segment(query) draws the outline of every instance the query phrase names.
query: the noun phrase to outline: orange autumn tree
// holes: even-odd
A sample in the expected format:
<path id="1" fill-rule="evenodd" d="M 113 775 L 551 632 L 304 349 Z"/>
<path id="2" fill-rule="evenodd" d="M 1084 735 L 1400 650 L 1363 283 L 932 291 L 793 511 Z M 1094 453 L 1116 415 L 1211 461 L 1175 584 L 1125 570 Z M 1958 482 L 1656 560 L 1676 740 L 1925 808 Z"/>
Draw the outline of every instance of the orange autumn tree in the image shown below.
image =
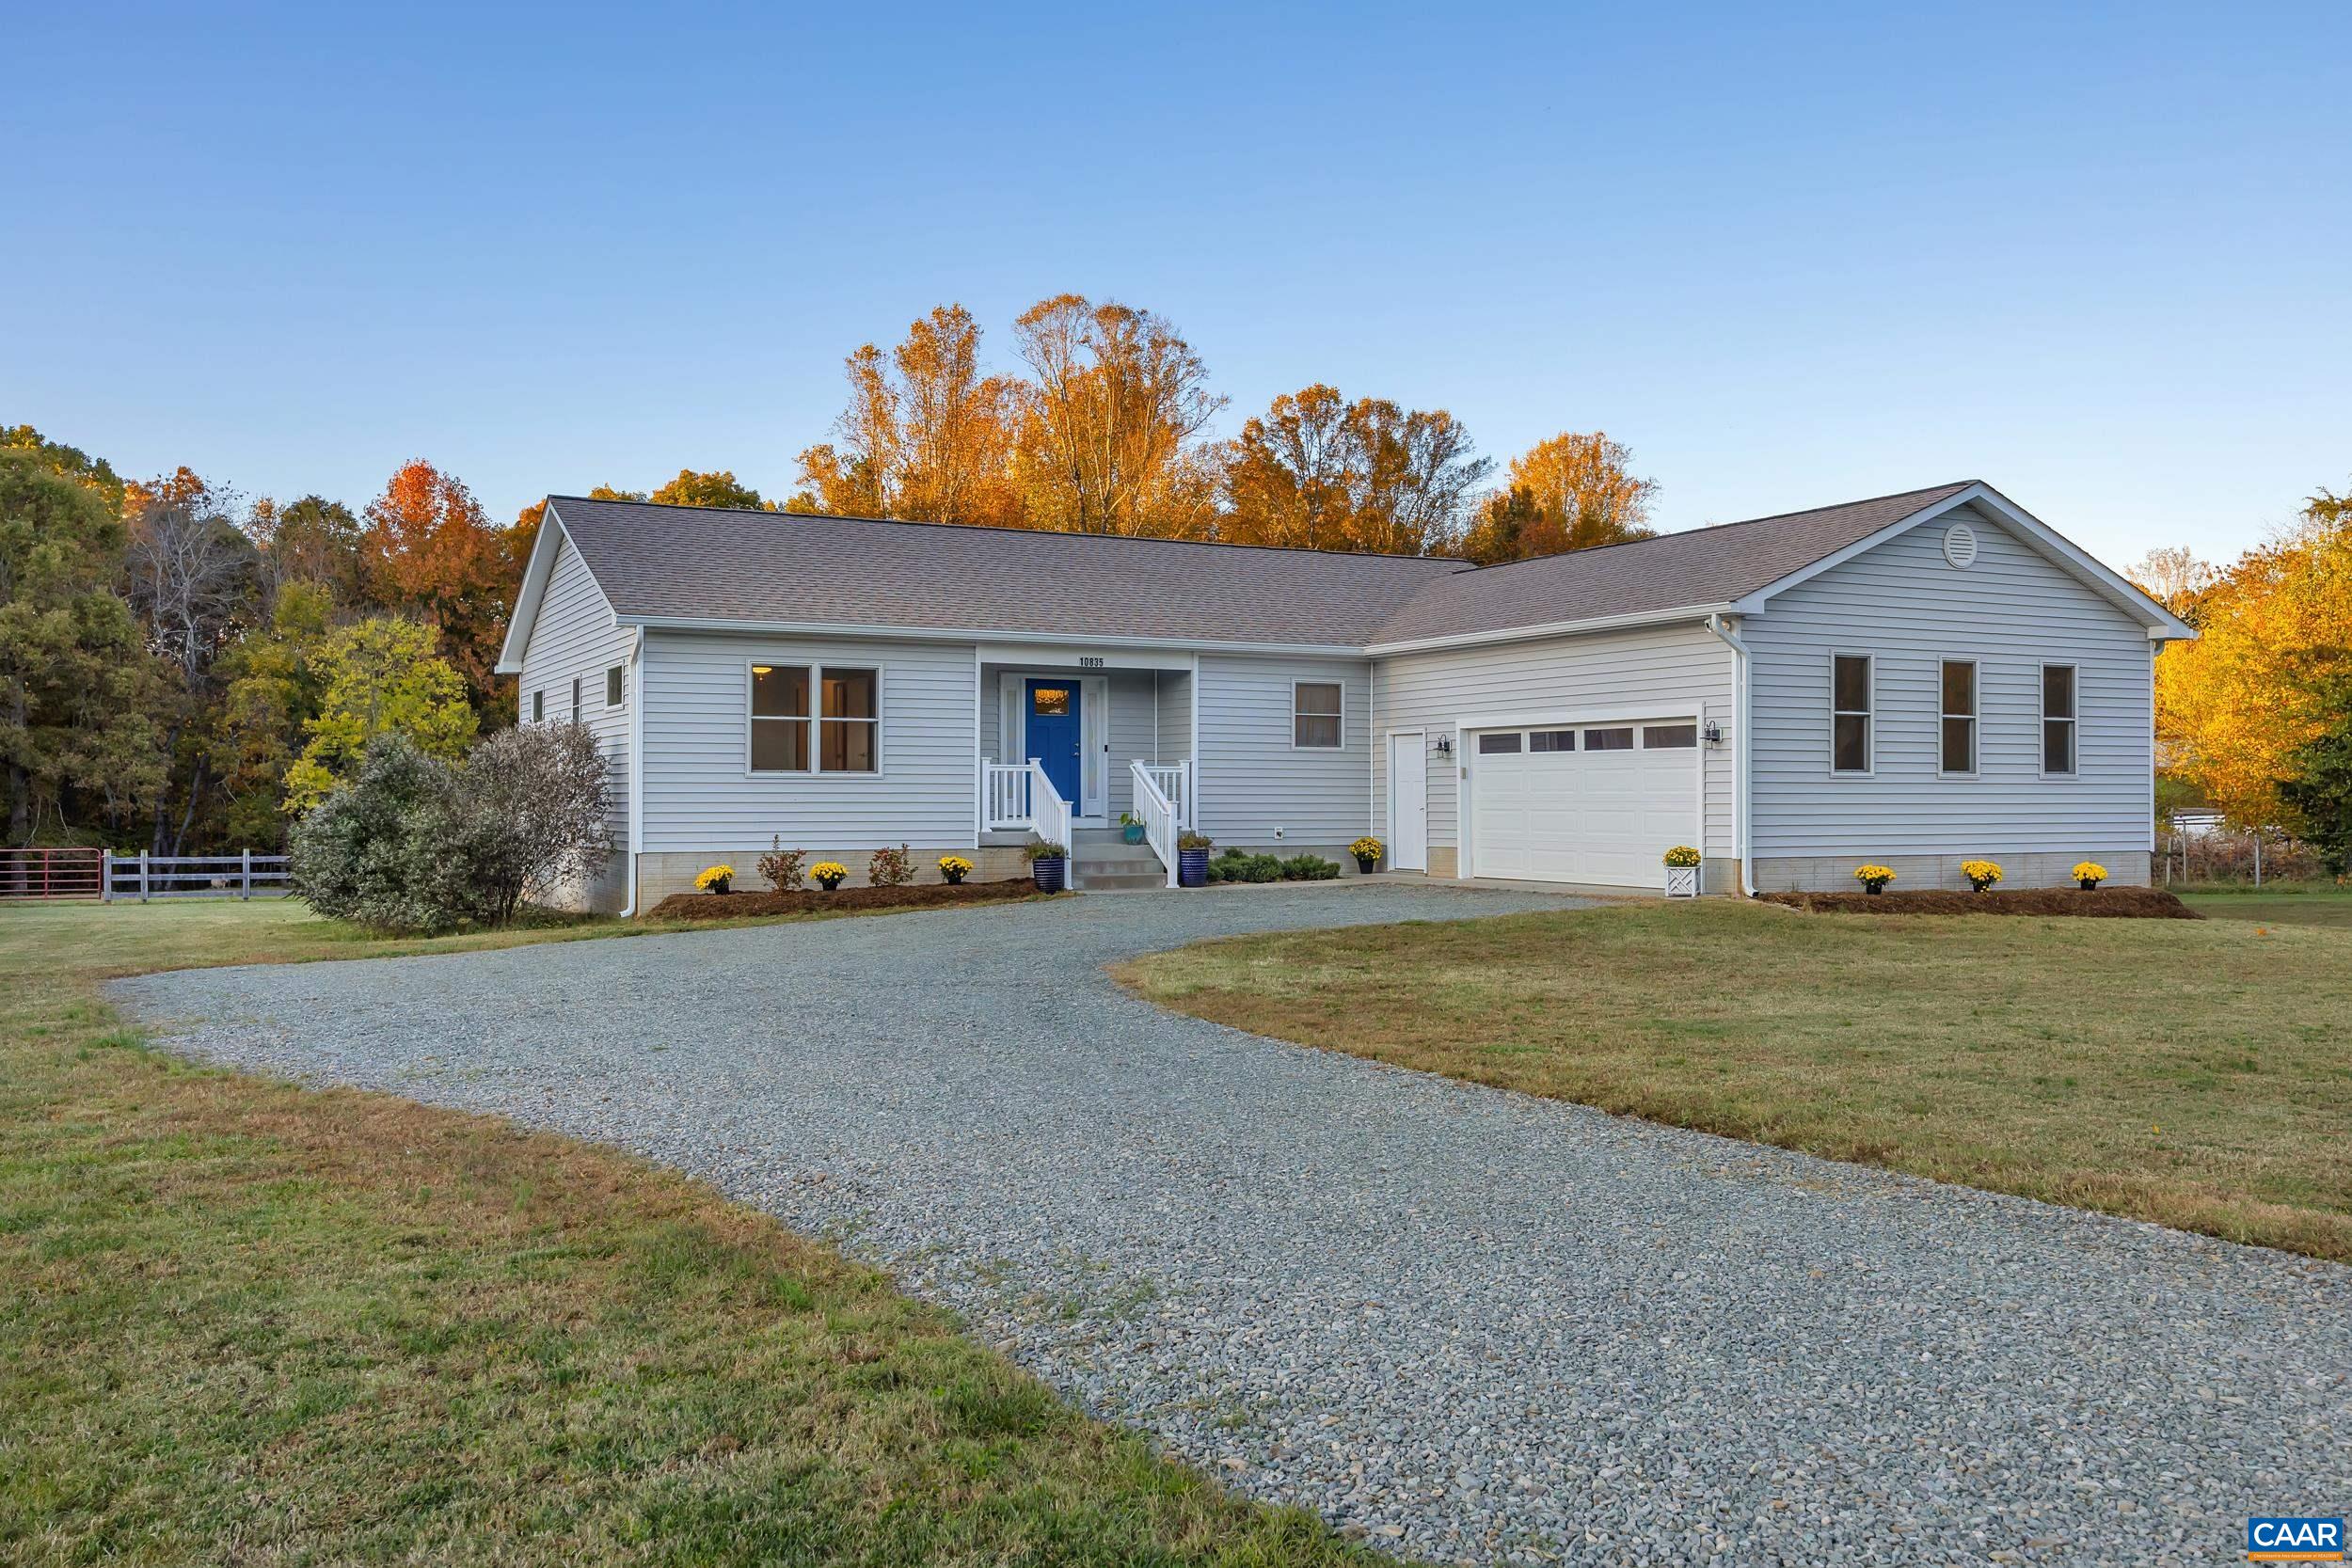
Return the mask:
<path id="1" fill-rule="evenodd" d="M 1463 553 L 1481 563 L 1494 563 L 1651 537 L 1650 510 L 1659 485 L 1631 472 L 1631 451 L 1600 431 L 1587 434 L 1564 433 L 1540 442 L 1509 463 L 1503 488 L 1491 499 L 1464 542 Z"/>
<path id="2" fill-rule="evenodd" d="M 2229 568 L 2197 597 L 2198 641 L 2167 644 L 2156 664 L 2158 729 L 2172 770 L 2200 786 L 2213 805 L 2242 828 L 2293 825 L 2280 785 L 2296 776 L 2306 752 L 2343 721 L 2342 707 L 2352 689 L 2352 512 L 2325 491 L 2312 500 L 2298 521 Z"/>
<path id="3" fill-rule="evenodd" d="M 467 484 L 421 459 L 401 467 L 366 509 L 361 546 L 372 598 L 386 609 L 416 615 L 439 629 L 441 654 L 462 674 L 470 705 L 495 721 L 512 716 L 493 671 L 511 602 L 513 562 L 509 537 L 490 524 Z"/>

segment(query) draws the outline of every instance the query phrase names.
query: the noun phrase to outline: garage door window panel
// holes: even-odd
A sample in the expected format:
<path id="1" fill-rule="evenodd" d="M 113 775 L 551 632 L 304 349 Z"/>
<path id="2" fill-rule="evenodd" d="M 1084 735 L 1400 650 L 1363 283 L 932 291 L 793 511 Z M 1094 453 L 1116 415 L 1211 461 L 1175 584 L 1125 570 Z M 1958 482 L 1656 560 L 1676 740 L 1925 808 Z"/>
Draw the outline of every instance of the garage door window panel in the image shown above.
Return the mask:
<path id="1" fill-rule="evenodd" d="M 1522 736 L 1517 732 L 1482 734 L 1478 739 L 1478 750 L 1481 754 L 1517 754 L 1522 751 Z"/>
<path id="2" fill-rule="evenodd" d="M 1697 742 L 1697 729 L 1695 723 L 1687 724 L 1647 725 L 1643 728 L 1643 747 L 1646 750 L 1666 750 L 1695 749 Z"/>
<path id="3" fill-rule="evenodd" d="M 1589 752 L 1629 751 L 1634 747 L 1635 729 L 1629 725 L 1625 727 L 1596 728 L 1583 731 L 1583 750 Z"/>
<path id="4" fill-rule="evenodd" d="M 1531 751 L 1536 752 L 1573 752 L 1576 749 L 1576 731 L 1565 730 L 1542 730 L 1532 732 L 1529 737 Z"/>

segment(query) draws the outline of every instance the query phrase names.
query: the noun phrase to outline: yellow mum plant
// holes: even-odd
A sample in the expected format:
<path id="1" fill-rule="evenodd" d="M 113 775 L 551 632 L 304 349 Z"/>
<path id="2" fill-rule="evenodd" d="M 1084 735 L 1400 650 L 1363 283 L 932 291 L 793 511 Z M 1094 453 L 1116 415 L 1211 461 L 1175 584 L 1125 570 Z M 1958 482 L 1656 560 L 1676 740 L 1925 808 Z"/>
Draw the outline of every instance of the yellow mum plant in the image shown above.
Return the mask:
<path id="1" fill-rule="evenodd" d="M 1375 836 L 1365 835 L 1353 842 L 1349 847 L 1350 855 L 1367 868 L 1378 862 L 1385 852 L 1385 844 Z"/>
<path id="2" fill-rule="evenodd" d="M 949 884 L 961 884 L 974 868 L 974 863 L 966 858 L 955 855 L 948 855 L 941 858 L 936 863 L 946 882 Z"/>
<path id="3" fill-rule="evenodd" d="M 702 891 L 723 895 L 731 892 L 731 883 L 737 873 L 731 865 L 718 864 L 704 869 L 695 879 L 695 886 Z"/>
<path id="4" fill-rule="evenodd" d="M 1700 852 L 1696 847 L 1688 846 L 1676 846 L 1665 852 L 1662 858 L 1665 865 L 1673 867 L 1694 867 L 1700 864 L 1702 858 Z"/>
<path id="5" fill-rule="evenodd" d="M 2084 890 L 2094 890 L 2101 881 L 2107 879 L 2109 874 L 2106 867 L 2096 863 L 2086 861 L 2072 867 L 2072 874 Z"/>
<path id="6" fill-rule="evenodd" d="M 1897 879 L 1897 873 L 1890 867 L 1874 863 L 1867 863 L 1854 868 L 1853 876 L 1864 884 L 1866 892 L 1874 895 L 1881 893 L 1886 884 Z"/>
<path id="7" fill-rule="evenodd" d="M 1999 864 L 1989 861 L 1973 859 L 1963 862 L 1960 869 L 1977 892 L 1984 892 L 2002 880 L 2003 873 Z"/>
<path id="8" fill-rule="evenodd" d="M 834 891 L 849 874 L 848 868 L 839 863 L 831 861 L 823 861 L 810 868 L 809 876 L 827 892 Z"/>

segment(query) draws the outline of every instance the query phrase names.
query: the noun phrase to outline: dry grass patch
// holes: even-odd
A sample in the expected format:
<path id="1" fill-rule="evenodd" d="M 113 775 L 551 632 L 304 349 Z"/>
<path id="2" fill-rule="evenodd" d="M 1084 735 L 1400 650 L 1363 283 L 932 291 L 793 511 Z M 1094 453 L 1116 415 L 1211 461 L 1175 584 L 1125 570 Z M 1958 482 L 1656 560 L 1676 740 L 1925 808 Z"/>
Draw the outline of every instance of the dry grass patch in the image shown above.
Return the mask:
<path id="1" fill-rule="evenodd" d="M 383 1095 L 310 1091 L 188 1066 L 142 1048 L 90 989 L 100 975 L 169 964 L 455 949 L 579 934 L 572 931 L 377 943 L 285 905 L 0 911 L 0 1560 L 12 1563 L 1324 1563 L 1357 1560 L 1311 1515 L 1239 1503 L 1131 1436 L 1089 1420 L 883 1279 L 696 1184 L 613 1153 Z"/>
<path id="2" fill-rule="evenodd" d="M 1120 978 L 1155 1002 L 1237 1027 L 1424 1070 L 1708 1131 L 2352 1261 L 2352 1153 L 2342 1130 L 2352 1089 L 2352 932 L 2233 922 L 1824 916 L 1710 899 L 1684 908 L 1655 905 L 1241 938 L 1201 944 L 1123 966 Z"/>

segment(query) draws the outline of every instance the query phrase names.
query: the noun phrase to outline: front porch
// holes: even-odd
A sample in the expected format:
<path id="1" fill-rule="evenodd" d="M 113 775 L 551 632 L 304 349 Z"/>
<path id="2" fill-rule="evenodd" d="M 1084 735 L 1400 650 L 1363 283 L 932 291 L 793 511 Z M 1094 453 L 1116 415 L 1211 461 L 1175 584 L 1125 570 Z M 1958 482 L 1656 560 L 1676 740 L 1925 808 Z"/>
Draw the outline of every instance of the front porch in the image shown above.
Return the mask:
<path id="1" fill-rule="evenodd" d="M 1029 657 L 1018 650 L 983 651 L 980 657 L 977 832 L 981 847 L 1018 847 L 1036 837 L 1070 847 L 1073 886 L 1117 881 L 1131 884 L 1146 872 L 1174 886 L 1175 839 L 1192 822 L 1196 674 L 1189 658 L 1106 654 L 1077 658 L 1058 650 Z M 1120 816 L 1130 814 L 1144 824 L 1145 843 L 1130 847 L 1119 841 Z"/>

